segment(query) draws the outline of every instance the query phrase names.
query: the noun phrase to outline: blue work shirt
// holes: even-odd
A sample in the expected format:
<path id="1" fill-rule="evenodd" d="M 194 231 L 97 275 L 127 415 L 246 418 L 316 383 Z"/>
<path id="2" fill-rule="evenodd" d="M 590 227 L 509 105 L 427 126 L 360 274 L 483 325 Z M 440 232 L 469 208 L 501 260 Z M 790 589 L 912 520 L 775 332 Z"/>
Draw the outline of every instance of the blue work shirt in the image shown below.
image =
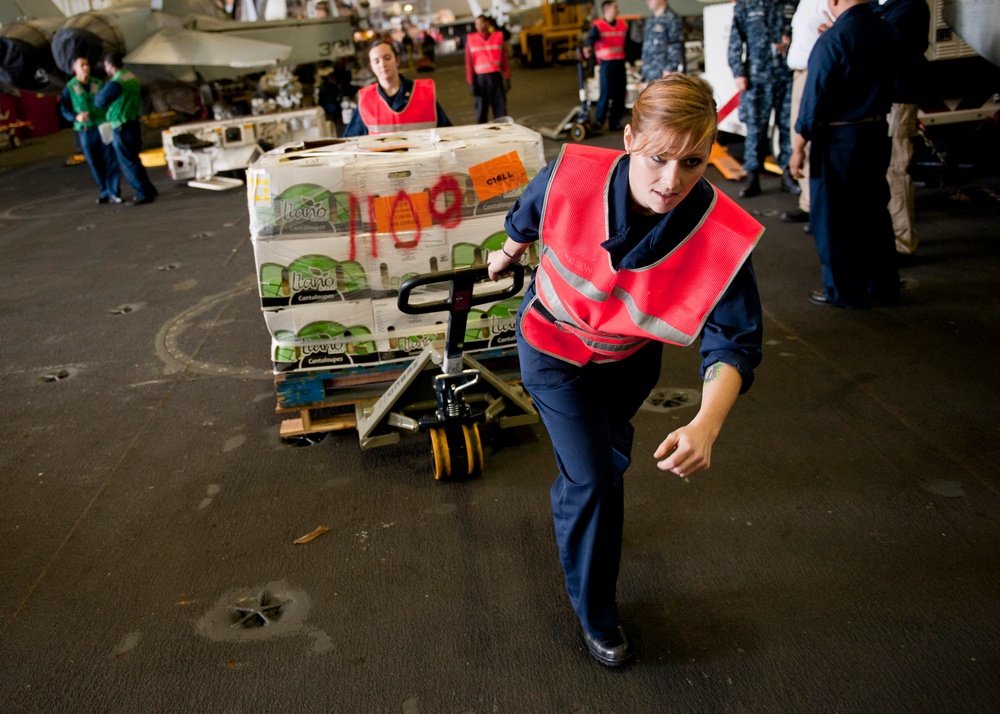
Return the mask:
<path id="1" fill-rule="evenodd" d="M 926 73 L 928 61 L 925 55 L 929 42 L 930 11 L 926 0 L 886 0 L 885 4 L 879 5 L 877 0 L 869 0 L 869 5 L 877 17 L 890 25 L 895 33 L 898 49 L 898 74 L 893 99 L 894 103 L 915 104 L 921 97 L 921 83 Z"/>
<path id="2" fill-rule="evenodd" d="M 407 106 L 413 91 L 414 81 L 400 76 L 401 82 L 400 88 L 394 96 L 390 98 L 382 87 L 376 83 L 377 90 L 380 97 L 393 111 L 400 112 Z M 354 113 L 344 132 L 343 137 L 354 137 L 368 135 L 368 128 L 364 123 L 359 110 L 355 109 Z M 437 127 L 448 127 L 452 125 L 440 104 L 436 102 Z"/>
<path id="3" fill-rule="evenodd" d="M 609 238 L 601 244 L 609 253 L 616 269 L 634 270 L 649 266 L 665 257 L 699 225 L 712 200 L 714 188 L 703 177 L 681 204 L 665 215 L 645 216 L 629 209 L 628 173 L 630 157 L 626 155 L 617 164 L 611 177 L 608 200 Z M 701 334 L 700 351 L 702 357 L 701 374 L 714 363 L 722 362 L 738 369 L 743 379 L 741 393 L 749 389 L 762 356 L 762 311 L 752 263 L 749 256 L 710 314 Z M 506 234 L 517 243 L 537 241 L 542 209 L 553 164 L 548 164 L 528 185 L 507 215 L 505 225 Z M 532 282 L 525 299 L 525 305 L 536 292 Z"/>
<path id="4" fill-rule="evenodd" d="M 107 108 L 123 95 L 123 89 L 120 82 L 106 81 L 101 88 L 95 98 L 95 103 L 98 108 Z"/>
<path id="5" fill-rule="evenodd" d="M 852 123 L 887 114 L 891 104 L 895 78 L 896 47 L 894 33 L 888 24 L 876 18 L 868 4 L 854 5 L 844 11 L 832 26 L 820 35 L 809 57 L 807 75 L 795 130 L 808 141 L 812 140 L 818 130 L 832 122 Z"/>

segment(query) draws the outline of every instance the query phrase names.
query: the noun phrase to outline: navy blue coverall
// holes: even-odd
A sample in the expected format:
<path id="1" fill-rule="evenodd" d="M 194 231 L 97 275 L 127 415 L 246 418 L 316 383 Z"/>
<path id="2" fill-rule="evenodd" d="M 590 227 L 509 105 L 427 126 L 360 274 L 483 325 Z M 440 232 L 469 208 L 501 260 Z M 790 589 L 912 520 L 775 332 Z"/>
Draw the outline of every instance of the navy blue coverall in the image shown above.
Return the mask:
<path id="1" fill-rule="evenodd" d="M 877 18 L 866 3 L 847 8 L 830 28 L 821 34 L 809 57 L 807 78 L 795 130 L 810 143 L 810 221 L 821 264 L 826 295 L 834 304 L 844 307 L 864 307 L 872 300 L 891 300 L 899 294 L 899 281 L 895 263 L 895 238 L 888 208 L 889 190 L 886 178 L 891 148 L 886 121 L 895 82 L 895 39 L 891 27 Z"/>
<path id="2" fill-rule="evenodd" d="M 616 600 L 624 515 L 623 476 L 630 463 L 634 429 L 629 422 L 659 379 L 663 344 L 653 342 L 624 360 L 580 367 L 534 349 L 524 340 L 518 327 L 517 342 L 523 385 L 533 399 L 553 443 L 559 474 L 550 490 L 555 532 L 569 597 L 584 630 L 601 640 L 616 636 L 620 623 Z M 602 244 L 616 268 L 634 269 L 650 265 L 667 254 L 697 226 L 710 203 L 713 188 L 703 178 L 679 206 L 666 215 L 642 216 L 629 210 L 628 156 L 616 166 L 609 186 L 609 239 Z M 752 265 L 748 258 L 708 318 L 701 336 L 702 372 L 718 361 L 738 368 L 745 392 L 753 382 L 754 368 L 760 363 L 762 328 L 761 307 Z M 538 173 L 509 212 L 504 226 L 510 239 L 525 243 L 537 240 L 540 217 L 552 164 Z M 536 292 L 532 283 L 522 304 L 522 312 Z"/>
<path id="3" fill-rule="evenodd" d="M 137 118 L 126 122 L 114 130 L 113 145 L 120 165 L 126 179 L 136 192 L 135 198 L 141 200 L 154 200 L 159 193 L 148 176 L 139 156 L 142 147 L 141 124 Z M 114 81 L 106 81 L 95 99 L 98 108 L 106 108 L 112 105 L 123 93 L 121 85 Z"/>

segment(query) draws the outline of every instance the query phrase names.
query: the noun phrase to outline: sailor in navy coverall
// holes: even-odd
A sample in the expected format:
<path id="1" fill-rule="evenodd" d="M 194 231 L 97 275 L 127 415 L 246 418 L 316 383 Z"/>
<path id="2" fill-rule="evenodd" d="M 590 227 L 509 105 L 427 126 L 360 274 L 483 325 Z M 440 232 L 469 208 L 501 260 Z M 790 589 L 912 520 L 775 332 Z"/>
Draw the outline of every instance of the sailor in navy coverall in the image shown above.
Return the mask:
<path id="1" fill-rule="evenodd" d="M 619 619 L 616 597 L 624 517 L 623 476 L 631 461 L 633 430 L 630 421 L 659 379 L 663 343 L 652 341 L 625 359 L 579 366 L 537 349 L 525 340 L 521 329 L 524 312 L 539 288 L 536 275 L 518 314 L 518 349 L 523 384 L 538 409 L 553 443 L 559 474 L 550 491 L 556 536 L 570 600 L 578 617 L 590 653 L 605 665 L 618 665 L 633 654 Z M 641 133 L 658 137 L 622 159 L 612 170 L 607 196 L 608 240 L 601 244 L 616 271 L 641 269 L 664 259 L 697 228 L 713 199 L 713 188 L 703 177 L 714 132 L 714 104 L 709 87 L 701 80 L 678 74 L 651 83 L 633 109 L 633 124 L 625 129 L 626 148 L 635 147 Z M 701 409 L 691 424 L 671 432 L 655 452 L 659 468 L 686 477 L 709 466 L 710 448 L 737 395 L 749 389 L 761 358 L 762 314 L 753 268 L 748 256 L 711 311 L 700 335 L 704 396 Z M 646 118 L 660 116 L 646 108 L 666 99 L 667 106 L 694 85 L 703 93 L 711 136 L 696 152 L 673 157 L 665 147 L 679 145 L 663 139 L 662 127 Z M 502 250 L 489 254 L 490 275 L 497 276 L 538 237 L 553 163 L 532 180 L 506 218 L 505 229 L 509 237 Z M 642 155 L 651 148 L 661 154 Z"/>
<path id="2" fill-rule="evenodd" d="M 899 294 L 899 279 L 895 264 L 895 238 L 888 208 L 889 189 L 886 177 L 892 147 L 886 122 L 895 82 L 895 37 L 889 25 L 876 17 L 866 0 L 831 0 L 830 7 L 837 21 L 820 35 L 809 57 L 807 77 L 795 130 L 790 168 L 794 177 L 801 177 L 805 143 L 812 142 L 809 155 L 810 199 L 810 221 L 822 268 L 823 289 L 808 295 L 812 303 L 845 308 L 866 308 L 871 300 L 893 301 Z"/>

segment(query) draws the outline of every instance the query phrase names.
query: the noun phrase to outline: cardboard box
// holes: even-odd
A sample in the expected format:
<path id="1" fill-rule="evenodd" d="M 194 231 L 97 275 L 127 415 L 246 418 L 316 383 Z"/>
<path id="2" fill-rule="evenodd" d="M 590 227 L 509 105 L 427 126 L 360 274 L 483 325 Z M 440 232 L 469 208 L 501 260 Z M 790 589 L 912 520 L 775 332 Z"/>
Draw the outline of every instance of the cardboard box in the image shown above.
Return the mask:
<path id="1" fill-rule="evenodd" d="M 512 123 L 443 128 L 351 139 L 333 139 L 320 142 L 288 144 L 266 153 L 247 171 L 251 232 L 256 237 L 338 232 L 350 232 L 353 212 L 355 233 L 371 229 L 373 223 L 379 233 L 411 230 L 433 224 L 450 229 L 468 217 L 507 212 L 545 162 L 540 134 Z"/>
<path id="2" fill-rule="evenodd" d="M 329 139 L 310 149 L 303 144 L 292 144 L 277 148 L 263 155 L 246 171 L 251 237 L 304 236 L 317 234 L 350 233 L 352 209 L 357 225 L 363 208 L 352 194 L 357 189 L 345 181 L 345 167 L 354 161 L 352 153 L 336 151 L 337 147 L 346 144 L 354 146 L 353 139 Z"/>
<path id="3" fill-rule="evenodd" d="M 272 337 L 272 361 L 275 372 L 338 368 L 359 365 L 374 365 L 378 363 L 378 354 L 373 335 L 375 331 L 371 300 L 361 300 L 304 305 L 282 310 L 264 312 L 265 322 Z"/>
<path id="4" fill-rule="evenodd" d="M 372 296 L 368 260 L 358 260 L 359 247 L 351 245 L 350 235 L 344 234 L 295 239 L 259 239 L 253 242 L 257 270 L 259 293 L 263 309 L 270 310 L 327 301 L 355 300 Z"/>

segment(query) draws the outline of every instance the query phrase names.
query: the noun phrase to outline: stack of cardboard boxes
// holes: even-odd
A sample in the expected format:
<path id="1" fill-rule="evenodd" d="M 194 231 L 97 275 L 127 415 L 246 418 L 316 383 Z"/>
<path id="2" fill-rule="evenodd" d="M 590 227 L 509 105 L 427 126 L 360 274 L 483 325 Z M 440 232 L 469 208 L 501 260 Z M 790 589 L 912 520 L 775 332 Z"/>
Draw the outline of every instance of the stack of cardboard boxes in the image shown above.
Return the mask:
<path id="1" fill-rule="evenodd" d="M 429 342 L 443 338 L 448 313 L 405 315 L 395 305 L 400 284 L 413 275 L 485 263 L 488 251 L 499 249 L 507 237 L 502 228 L 507 211 L 545 162 L 541 139 L 538 133 L 511 123 L 440 129 L 288 145 L 264 154 L 247 172 L 250 219 L 261 301 L 272 342 L 271 353 L 275 372 L 369 365 L 411 359 Z M 521 297 L 475 307 L 469 316 L 465 350 L 475 351 L 514 343 L 513 320 Z M 442 287 L 412 294 L 412 300 L 445 298 Z M 537 264 L 537 246 L 531 246 L 527 263 Z"/>

